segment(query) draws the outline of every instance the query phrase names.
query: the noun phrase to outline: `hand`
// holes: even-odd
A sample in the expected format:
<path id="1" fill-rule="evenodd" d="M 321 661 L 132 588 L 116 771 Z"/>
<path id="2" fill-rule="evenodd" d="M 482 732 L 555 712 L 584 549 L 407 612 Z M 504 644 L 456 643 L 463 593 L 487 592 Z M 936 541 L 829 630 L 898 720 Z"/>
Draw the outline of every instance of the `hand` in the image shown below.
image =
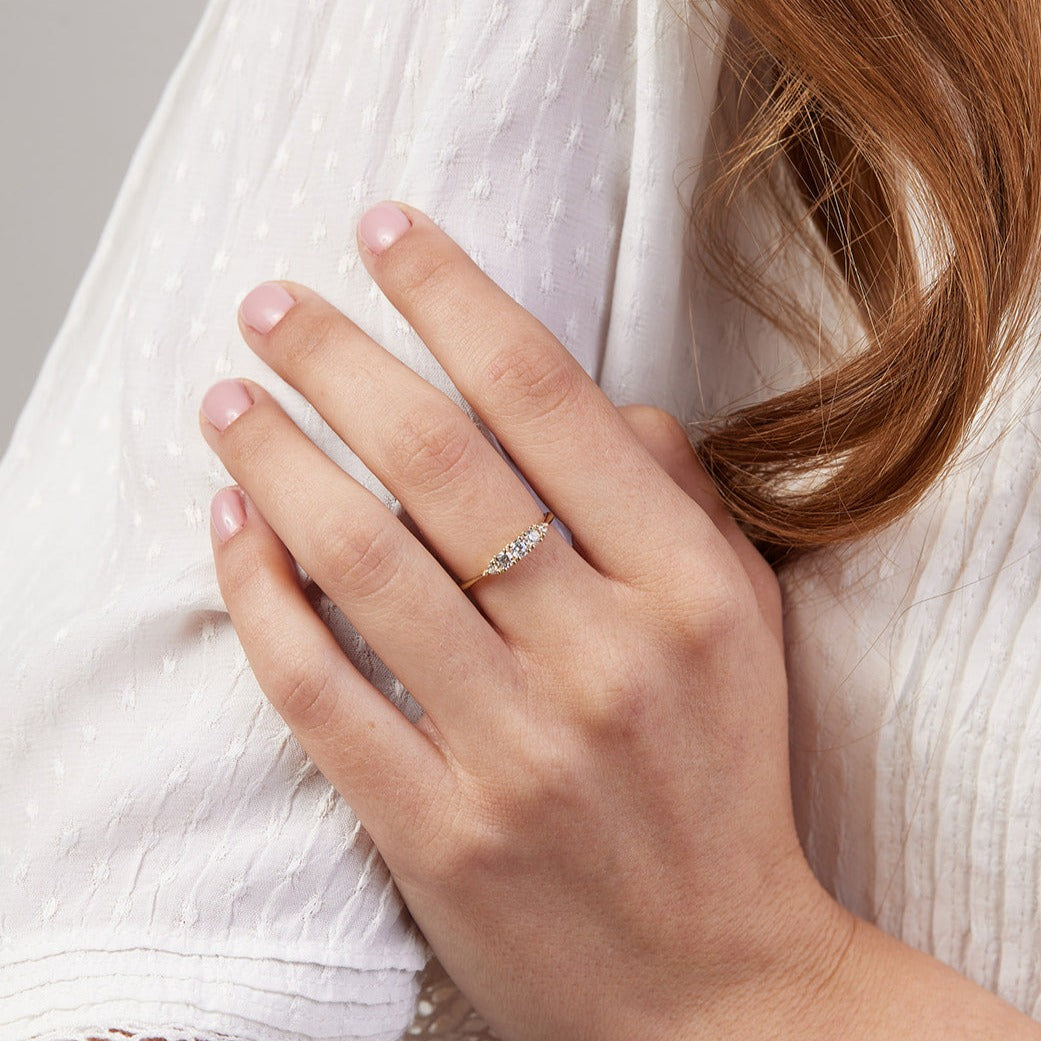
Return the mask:
<path id="1" fill-rule="evenodd" d="M 202 432 L 248 497 L 226 490 L 215 499 L 213 545 L 222 594 L 260 685 L 323 773 L 354 808 L 384 857 L 410 910 L 457 985 L 504 1039 L 733 1037 L 734 1018 L 766 1037 L 836 967 L 852 922 L 818 887 L 800 851 L 791 812 L 787 756 L 787 710 L 779 593 L 774 577 L 720 505 L 677 420 L 648 406 L 618 411 L 549 331 L 483 274 L 457 245 L 417 209 L 382 205 L 362 219 L 359 249 L 367 268 L 542 497 L 574 534 L 572 548 L 556 529 L 509 571 L 459 590 L 504 544 L 542 516 L 528 491 L 467 415 L 311 290 L 292 282 L 269 284 L 243 302 L 239 328 L 250 347 L 308 400 L 411 514 L 423 541 L 304 437 L 268 392 L 252 382 L 218 384 L 203 401 Z M 294 556 L 416 698 L 426 713 L 414 726 L 358 674 L 312 609 L 295 578 Z"/>

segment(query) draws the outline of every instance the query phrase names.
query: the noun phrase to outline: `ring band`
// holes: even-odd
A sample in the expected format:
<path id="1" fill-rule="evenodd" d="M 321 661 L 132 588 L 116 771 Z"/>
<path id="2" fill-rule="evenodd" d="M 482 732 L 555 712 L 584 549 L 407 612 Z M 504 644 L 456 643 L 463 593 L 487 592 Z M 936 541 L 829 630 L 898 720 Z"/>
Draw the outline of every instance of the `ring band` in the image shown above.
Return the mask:
<path id="1" fill-rule="evenodd" d="M 554 517 L 553 511 L 547 511 L 542 522 L 534 524 L 519 535 L 502 550 L 493 557 L 483 572 L 472 578 L 460 583 L 460 589 L 465 590 L 484 577 L 504 572 L 525 556 L 543 540 Z"/>

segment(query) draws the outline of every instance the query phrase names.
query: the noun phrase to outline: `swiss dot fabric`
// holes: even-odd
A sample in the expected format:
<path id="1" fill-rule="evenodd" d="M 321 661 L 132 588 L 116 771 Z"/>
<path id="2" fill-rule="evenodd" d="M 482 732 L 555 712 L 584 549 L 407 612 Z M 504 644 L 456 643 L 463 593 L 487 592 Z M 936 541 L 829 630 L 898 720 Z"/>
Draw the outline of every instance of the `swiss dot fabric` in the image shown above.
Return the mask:
<path id="1" fill-rule="evenodd" d="M 387 197 L 422 207 L 623 399 L 657 398 L 675 410 L 695 398 L 686 302 L 680 292 L 685 218 L 676 184 L 700 154 L 719 63 L 709 22 L 694 39 L 668 3 L 436 0 L 212 0 L 133 158 L 106 228 L 0 467 L 3 557 L 0 763 L 0 1040 L 86 1039 L 114 1028 L 165 1039 L 221 1037 L 254 1041 L 399 1037 L 411 1022 L 425 950 L 374 847 L 349 808 L 315 769 L 259 690 L 217 588 L 208 530 L 208 502 L 229 477 L 200 435 L 196 413 L 205 390 L 220 377 L 247 376 L 268 386 L 315 443 L 397 512 L 401 508 L 299 394 L 275 376 L 244 344 L 234 321 L 238 301 L 262 280 L 285 277 L 310 285 L 347 313 L 386 347 L 465 408 L 450 380 L 358 263 L 354 227 L 366 208 Z M 314 603 L 365 675 L 414 716 L 409 696 L 334 607 L 315 591 Z M 651 368 L 630 347 L 672 345 Z"/>

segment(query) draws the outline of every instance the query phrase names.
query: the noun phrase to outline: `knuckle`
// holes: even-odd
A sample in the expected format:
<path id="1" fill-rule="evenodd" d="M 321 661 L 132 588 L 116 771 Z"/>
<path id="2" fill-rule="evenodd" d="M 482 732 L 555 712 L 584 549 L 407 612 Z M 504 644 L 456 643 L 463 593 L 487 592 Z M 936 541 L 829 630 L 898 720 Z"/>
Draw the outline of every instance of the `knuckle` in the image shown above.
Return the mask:
<path id="1" fill-rule="evenodd" d="M 224 431 L 224 442 L 237 464 L 236 468 L 247 474 L 255 474 L 267 471 L 284 443 L 282 439 L 283 433 L 278 414 L 267 408 L 259 408 L 255 405 Z"/>
<path id="2" fill-rule="evenodd" d="M 576 754 L 572 744 L 563 740 L 544 740 L 529 751 L 524 765 L 523 780 L 514 797 L 522 814 L 534 821 L 543 817 L 547 807 L 566 808 L 571 801 L 577 788 Z"/>
<path id="3" fill-rule="evenodd" d="M 275 348 L 281 369 L 287 373 L 297 373 L 305 370 L 319 356 L 328 351 L 342 334 L 341 317 L 328 306 L 296 306 L 287 314 L 286 319 L 279 323 L 272 332 Z"/>
<path id="4" fill-rule="evenodd" d="M 677 437 L 679 433 L 687 440 L 682 425 L 676 416 L 655 405 L 622 405 L 618 411 L 626 417 L 626 422 L 634 429 L 651 434 L 655 434 L 664 439 Z"/>
<path id="5" fill-rule="evenodd" d="M 589 695 L 583 707 L 584 727 L 599 742 L 609 741 L 632 743 L 648 730 L 656 698 L 647 680 L 653 671 L 639 660 L 624 658 L 616 655 L 600 669 L 597 682 L 591 686 Z"/>
<path id="6" fill-rule="evenodd" d="M 508 863 L 510 854 L 509 823 L 504 821 L 489 798 L 486 785 L 464 775 L 454 779 L 450 790 L 438 792 L 437 813 L 425 813 L 414 820 L 406 874 L 426 886 L 436 886 L 448 892 L 460 887 L 465 889 L 484 875 L 498 874 Z"/>
<path id="7" fill-rule="evenodd" d="M 674 415 L 659 407 L 646 404 L 623 405 L 619 410 L 631 428 L 644 440 L 663 445 L 681 447 L 689 445 L 690 441 L 686 431 L 681 422 Z"/>
<path id="8" fill-rule="evenodd" d="M 464 823 L 470 807 L 456 778 L 442 775 L 438 778 L 428 780 L 420 798 L 407 802 L 402 809 L 403 830 L 408 836 L 407 855 L 398 863 L 392 865 L 392 871 L 399 882 L 407 882 L 410 888 L 420 887 L 426 889 L 453 875 L 446 868 L 456 849 L 456 834 Z M 385 855 L 390 865 L 391 858 Z"/>
<path id="9" fill-rule="evenodd" d="M 387 524 L 378 524 L 374 527 L 345 525 L 341 511 L 340 517 L 317 525 L 314 530 L 319 533 L 319 543 L 315 548 L 316 558 L 328 561 L 327 566 L 338 588 L 354 602 L 362 601 L 381 596 L 394 582 L 401 566 L 401 553 L 399 545 Z"/>
<path id="10" fill-rule="evenodd" d="M 743 631 L 749 620 L 757 616 L 758 608 L 751 583 L 721 569 L 715 576 L 704 575 L 682 605 L 682 630 L 687 644 L 713 650 L 730 645 L 737 634 Z"/>
<path id="11" fill-rule="evenodd" d="M 438 492 L 453 484 L 461 474 L 467 472 L 473 453 L 474 427 L 460 411 L 457 416 L 425 414 L 425 418 L 420 418 L 420 409 L 396 425 L 389 448 L 391 467 L 400 473 L 409 486 L 425 491 Z"/>
<path id="12" fill-rule="evenodd" d="M 664 626 L 663 633 L 686 644 L 723 638 L 759 612 L 753 586 L 739 558 L 725 541 L 718 537 L 707 542 L 704 531 L 704 519 L 700 518 L 698 524 L 691 526 L 682 523 L 656 550 L 656 562 L 667 561 L 667 568 L 649 564 L 644 575 L 629 580 L 629 593 L 639 599 Z"/>
<path id="13" fill-rule="evenodd" d="M 441 851 L 441 863 L 437 869 L 444 878 L 456 884 L 464 880 L 472 881 L 481 878 L 502 878 L 509 866 L 511 855 L 511 844 L 504 828 L 490 820 L 489 816 L 471 812 L 464 821 L 458 824 L 453 831 L 451 845 Z"/>
<path id="14" fill-rule="evenodd" d="M 271 402 L 260 402 L 229 426 L 224 434 L 225 444 L 221 454 L 233 478 L 246 489 L 263 487 L 274 497 L 294 494 L 293 474 L 296 467 L 294 438 L 299 432 L 280 406 Z"/>
<path id="15" fill-rule="evenodd" d="M 428 300 L 440 302 L 448 297 L 455 267 L 452 257 L 432 248 L 413 248 L 400 252 L 395 258 L 393 277 L 399 291 L 410 297 L 421 297 Z"/>
<path id="16" fill-rule="evenodd" d="M 334 715 L 338 693 L 328 671 L 323 668 L 317 668 L 314 659 L 295 656 L 284 666 L 284 675 L 272 699 L 275 707 L 294 731 L 312 733 L 321 731 L 329 725 Z"/>
<path id="17" fill-rule="evenodd" d="M 553 349 L 545 335 L 531 334 L 513 341 L 509 347 L 499 352 L 486 367 L 485 381 L 489 392 L 496 397 L 496 405 L 510 415 L 522 410 L 527 416 L 534 412 L 541 417 L 568 407 L 577 400 L 581 391 L 579 369 L 572 359 Z"/>
<path id="18" fill-rule="evenodd" d="M 226 601 L 247 603 L 257 595 L 258 587 L 266 582 L 269 572 L 269 566 L 266 557 L 250 538 L 237 538 L 227 545 L 222 556 L 220 572 L 220 588 Z"/>

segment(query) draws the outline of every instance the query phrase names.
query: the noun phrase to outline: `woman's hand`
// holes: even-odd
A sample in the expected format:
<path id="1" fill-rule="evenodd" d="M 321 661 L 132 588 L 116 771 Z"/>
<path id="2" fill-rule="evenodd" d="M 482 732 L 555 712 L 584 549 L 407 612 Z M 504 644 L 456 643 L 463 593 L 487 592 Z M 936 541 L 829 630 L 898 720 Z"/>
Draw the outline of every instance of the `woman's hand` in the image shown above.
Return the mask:
<path id="1" fill-rule="evenodd" d="M 854 924 L 819 888 L 802 856 L 792 819 L 787 757 L 787 711 L 779 594 L 772 574 L 721 508 L 678 422 L 654 408 L 616 409 L 549 331 L 484 275 L 458 246 L 418 210 L 382 204 L 362 218 L 358 248 L 376 283 L 417 332 L 538 493 L 574 535 L 574 547 L 555 529 L 510 571 L 458 588 L 542 513 L 526 488 L 465 413 L 313 292 L 298 283 L 269 283 L 250 294 L 240 309 L 240 330 L 252 349 L 305 397 L 412 515 L 423 541 L 309 441 L 257 384 L 219 383 L 204 399 L 202 432 L 248 497 L 227 489 L 215 498 L 213 546 L 222 593 L 259 683 L 321 770 L 354 808 L 383 855 L 409 908 L 455 982 L 504 1039 L 568 1039 L 825 1036 L 837 1024 L 829 992 Z M 414 726 L 357 672 L 311 608 L 296 579 L 294 556 L 420 703 L 426 715 Z"/>

